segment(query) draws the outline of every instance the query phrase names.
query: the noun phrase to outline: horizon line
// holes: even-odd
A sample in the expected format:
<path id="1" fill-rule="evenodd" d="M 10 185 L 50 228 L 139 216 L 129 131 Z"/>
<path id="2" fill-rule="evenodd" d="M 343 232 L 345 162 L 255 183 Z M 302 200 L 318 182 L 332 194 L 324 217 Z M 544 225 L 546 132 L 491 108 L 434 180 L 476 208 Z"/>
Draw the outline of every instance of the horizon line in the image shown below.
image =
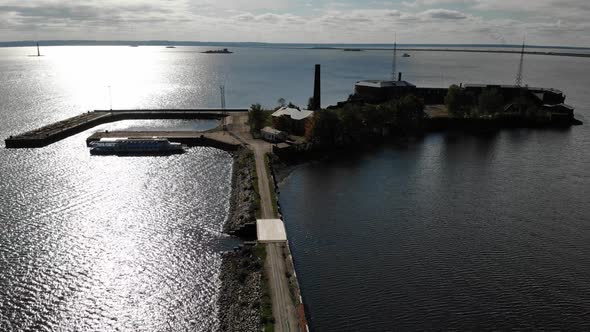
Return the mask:
<path id="1" fill-rule="evenodd" d="M 162 40 L 158 39 L 152 40 L 125 40 L 121 39 L 105 40 L 81 39 L 48 39 L 44 40 L 22 40 L 0 41 L 0 47 L 35 46 L 36 43 L 49 43 L 53 46 L 74 46 L 77 44 L 86 44 L 91 43 L 96 45 L 103 44 L 106 46 L 109 44 L 116 44 L 125 45 L 132 44 L 136 45 L 147 44 L 150 46 L 163 46 L 175 44 L 178 45 L 183 44 L 189 46 L 192 44 L 197 46 L 197 44 L 205 46 L 209 45 L 213 46 L 226 45 L 287 45 L 302 46 L 300 45 L 315 46 L 344 45 L 349 46 L 389 46 L 393 47 L 391 43 L 326 43 L 284 42 L 261 42 L 245 41 L 241 42 L 233 41 L 197 41 L 175 40 Z M 503 44 L 481 43 L 400 43 L 401 46 L 439 46 L 458 47 L 462 46 L 481 47 L 521 47 L 523 44 Z M 530 48 L 547 48 L 570 49 L 590 49 L 588 46 L 568 46 L 546 45 L 532 45 L 525 45 Z"/>

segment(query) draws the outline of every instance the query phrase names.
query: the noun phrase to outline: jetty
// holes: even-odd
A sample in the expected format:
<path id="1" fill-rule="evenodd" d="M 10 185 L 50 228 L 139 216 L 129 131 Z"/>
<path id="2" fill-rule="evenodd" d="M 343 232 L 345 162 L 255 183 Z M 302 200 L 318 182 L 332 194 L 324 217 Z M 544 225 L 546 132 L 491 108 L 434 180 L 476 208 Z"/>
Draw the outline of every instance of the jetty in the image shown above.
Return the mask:
<path id="1" fill-rule="evenodd" d="M 183 131 L 109 131 L 97 132 L 93 134 L 86 139 L 87 146 L 90 146 L 92 142 L 100 141 L 103 138 L 121 138 L 119 137 L 138 139 L 150 139 L 154 137 L 165 138 L 172 142 L 182 143 L 188 146 L 207 146 L 226 151 L 235 151 L 239 149 L 242 143 L 230 134 L 219 129 L 215 129 L 207 132 Z"/>
<path id="2" fill-rule="evenodd" d="M 228 132 L 240 141 L 246 147 L 253 151 L 254 155 L 260 199 L 260 217 L 256 222 L 257 242 L 266 247 L 265 273 L 268 279 L 271 296 L 273 316 L 275 320 L 274 331 L 309 332 L 308 324 L 305 315 L 305 310 L 291 251 L 283 219 L 281 213 L 273 208 L 273 197 L 277 195 L 277 186 L 266 156 L 271 153 L 273 144 L 259 139 L 254 139 L 250 132 L 250 127 L 248 123 L 247 114 L 236 114 L 231 117 L 231 121 L 227 126 Z"/>
<path id="3" fill-rule="evenodd" d="M 248 108 L 226 109 L 202 108 L 204 109 L 139 109 L 117 110 L 97 110 L 85 113 L 27 132 L 9 137 L 5 139 L 5 144 L 6 148 L 38 148 L 46 146 L 68 137 L 102 124 L 124 120 L 159 119 L 222 119 L 231 113 L 248 113 Z"/>

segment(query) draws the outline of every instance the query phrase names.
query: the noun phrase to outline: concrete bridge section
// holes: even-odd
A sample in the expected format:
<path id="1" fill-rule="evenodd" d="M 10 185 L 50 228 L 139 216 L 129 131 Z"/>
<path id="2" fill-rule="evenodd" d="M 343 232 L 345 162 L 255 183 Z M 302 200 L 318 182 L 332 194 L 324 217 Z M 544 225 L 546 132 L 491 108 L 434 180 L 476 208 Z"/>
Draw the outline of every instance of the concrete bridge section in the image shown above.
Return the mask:
<path id="1" fill-rule="evenodd" d="M 221 119 L 228 113 L 234 114 L 248 112 L 247 108 L 239 109 L 226 109 L 226 110 L 210 108 L 202 109 L 140 109 L 118 110 L 98 110 L 86 113 L 63 120 L 28 132 L 13 136 L 8 137 L 5 141 L 6 148 L 34 148 L 43 147 L 101 124 L 124 120 L 151 119 Z"/>

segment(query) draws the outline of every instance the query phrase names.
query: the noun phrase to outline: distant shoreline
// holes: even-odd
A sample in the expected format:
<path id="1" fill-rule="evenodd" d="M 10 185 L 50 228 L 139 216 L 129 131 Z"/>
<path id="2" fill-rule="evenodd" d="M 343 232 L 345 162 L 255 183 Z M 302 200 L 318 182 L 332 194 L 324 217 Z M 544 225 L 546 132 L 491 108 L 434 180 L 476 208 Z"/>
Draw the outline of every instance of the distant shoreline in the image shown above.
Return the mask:
<path id="1" fill-rule="evenodd" d="M 381 44 L 303 44 L 275 43 L 201 42 L 145 41 L 63 41 L 56 40 L 52 41 L 40 41 L 41 47 L 58 46 L 135 46 L 153 46 L 170 47 L 171 44 L 177 47 L 187 46 L 218 47 L 233 47 L 237 48 L 244 47 L 256 48 L 314 50 L 328 50 L 345 51 L 349 50 L 362 51 L 393 51 L 391 45 Z M 398 50 L 404 52 L 453 52 L 476 53 L 517 54 L 521 53 L 519 45 L 453 44 L 400 44 Z M 525 54 L 530 55 L 540 55 L 574 57 L 589 58 L 590 56 L 590 48 L 584 47 L 556 46 L 544 46 L 532 45 L 526 47 Z M 0 48 L 32 47 L 36 46 L 36 42 L 30 41 L 14 41 L 12 42 L 0 42 Z M 530 49 L 578 50 L 588 50 L 589 53 L 579 53 L 563 51 L 535 51 Z"/>
<path id="2" fill-rule="evenodd" d="M 398 51 L 421 52 L 456 52 L 479 53 L 492 53 L 515 54 L 519 54 L 522 52 L 515 50 L 489 50 L 467 49 L 453 49 L 443 48 L 439 49 L 431 48 L 426 49 L 414 48 L 398 48 Z M 558 52 L 551 52 L 529 51 L 525 50 L 524 54 L 535 55 L 565 56 L 574 57 L 590 57 L 590 53 L 586 54 L 582 53 Z M 376 49 L 373 48 L 369 49 L 360 49 L 366 51 L 374 50 L 385 51 L 392 51 L 392 49 L 384 49 L 386 48 Z"/>
<path id="3" fill-rule="evenodd" d="M 322 49 L 337 49 L 350 48 L 370 50 L 381 49 L 392 49 L 392 44 L 386 43 L 284 43 L 248 42 L 226 42 L 204 41 L 184 41 L 162 40 L 145 40 L 141 41 L 135 40 L 19 40 L 11 41 L 0 41 L 0 47 L 23 47 L 36 46 L 37 41 L 43 46 L 128 46 L 132 45 L 137 46 L 181 46 L 254 47 L 283 48 Z M 440 48 L 512 48 L 520 50 L 522 45 L 510 44 L 457 44 L 405 43 L 407 44 L 400 43 L 397 47 L 410 49 L 429 48 L 434 48 L 438 50 Z M 532 45 L 526 45 L 527 49 L 552 49 L 575 50 L 590 50 L 590 47 L 572 46 Z"/>

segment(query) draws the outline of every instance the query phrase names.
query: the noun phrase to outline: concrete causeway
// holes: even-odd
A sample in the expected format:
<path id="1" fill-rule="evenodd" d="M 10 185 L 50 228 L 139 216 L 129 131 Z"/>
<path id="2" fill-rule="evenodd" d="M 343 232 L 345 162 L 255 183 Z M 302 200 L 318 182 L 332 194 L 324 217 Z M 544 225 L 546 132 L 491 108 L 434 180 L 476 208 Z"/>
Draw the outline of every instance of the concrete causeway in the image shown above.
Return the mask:
<path id="1" fill-rule="evenodd" d="M 113 110 L 98 110 L 81 114 L 34 130 L 17 135 L 11 136 L 5 139 L 5 144 L 6 148 L 36 148 L 43 147 L 101 124 L 123 120 L 146 119 L 220 119 L 224 116 L 223 113 L 231 114 L 247 112 L 249 109 L 216 109 L 206 108 L 204 109 L 147 109 Z"/>
<path id="2" fill-rule="evenodd" d="M 254 152 L 261 206 L 261 218 L 257 222 L 257 232 L 263 238 L 258 238 L 259 243 L 266 246 L 265 273 L 268 279 L 270 288 L 273 314 L 275 321 L 274 330 L 279 331 L 306 332 L 308 329 L 299 288 L 283 222 L 273 210 L 271 188 L 274 188 L 274 182 L 271 187 L 272 176 L 268 173 L 266 165 L 266 154 L 271 152 L 272 145 L 265 141 L 252 138 L 247 120 L 247 114 L 235 114 L 228 122 L 228 130 Z M 297 299 L 300 303 L 298 305 L 294 304 Z M 291 280 L 287 275 L 292 275 Z"/>

